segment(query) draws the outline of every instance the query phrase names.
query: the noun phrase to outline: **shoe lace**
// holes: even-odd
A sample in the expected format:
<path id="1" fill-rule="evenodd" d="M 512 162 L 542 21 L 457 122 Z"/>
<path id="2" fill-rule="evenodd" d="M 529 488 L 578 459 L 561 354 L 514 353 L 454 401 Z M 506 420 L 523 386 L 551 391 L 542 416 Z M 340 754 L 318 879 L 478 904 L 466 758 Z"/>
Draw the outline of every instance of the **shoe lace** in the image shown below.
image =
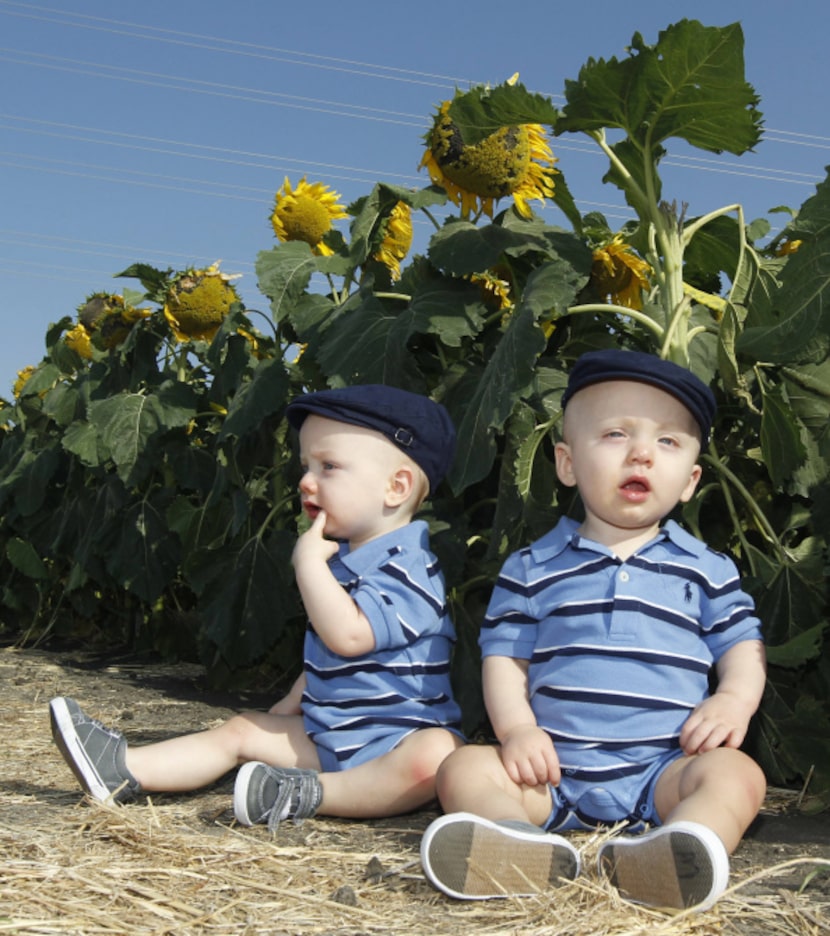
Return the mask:
<path id="1" fill-rule="evenodd" d="M 268 830 L 275 834 L 281 821 L 290 818 L 298 825 L 304 819 L 314 815 L 321 799 L 321 791 L 315 770 L 301 773 L 281 776 L 277 795 L 268 815 Z"/>

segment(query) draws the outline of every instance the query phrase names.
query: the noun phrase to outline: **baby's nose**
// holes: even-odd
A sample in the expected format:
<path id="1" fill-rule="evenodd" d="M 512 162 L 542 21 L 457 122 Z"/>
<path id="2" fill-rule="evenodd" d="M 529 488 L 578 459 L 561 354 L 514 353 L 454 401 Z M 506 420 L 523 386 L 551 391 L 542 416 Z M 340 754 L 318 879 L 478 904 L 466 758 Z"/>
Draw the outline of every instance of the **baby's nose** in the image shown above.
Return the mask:
<path id="1" fill-rule="evenodd" d="M 630 459 L 635 462 L 640 463 L 651 463 L 653 456 L 653 445 L 641 440 L 633 443 L 630 450 Z"/>

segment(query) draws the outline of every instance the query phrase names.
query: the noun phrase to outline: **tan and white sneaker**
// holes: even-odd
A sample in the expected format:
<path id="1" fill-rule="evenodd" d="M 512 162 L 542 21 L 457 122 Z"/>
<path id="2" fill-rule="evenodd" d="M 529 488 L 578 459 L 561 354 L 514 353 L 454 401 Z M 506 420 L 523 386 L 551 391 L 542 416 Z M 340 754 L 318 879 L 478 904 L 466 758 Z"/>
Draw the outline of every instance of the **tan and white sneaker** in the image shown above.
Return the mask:
<path id="1" fill-rule="evenodd" d="M 601 846 L 598 856 L 599 871 L 606 876 L 626 900 L 660 909 L 681 910 L 692 908 L 702 911 L 711 907 L 727 887 L 729 872 L 729 861 L 727 852 L 719 837 L 707 827 L 698 823 L 682 821 L 665 825 L 643 835 L 611 838 Z"/>
<path id="2" fill-rule="evenodd" d="M 433 885 L 451 897 L 470 900 L 539 894 L 574 879 L 579 874 L 580 860 L 578 851 L 563 837 L 549 833 L 529 823 L 510 821 L 494 822 L 466 812 L 457 812 L 443 816 L 431 823 L 424 834 L 421 845 L 421 861 L 424 874 Z"/>

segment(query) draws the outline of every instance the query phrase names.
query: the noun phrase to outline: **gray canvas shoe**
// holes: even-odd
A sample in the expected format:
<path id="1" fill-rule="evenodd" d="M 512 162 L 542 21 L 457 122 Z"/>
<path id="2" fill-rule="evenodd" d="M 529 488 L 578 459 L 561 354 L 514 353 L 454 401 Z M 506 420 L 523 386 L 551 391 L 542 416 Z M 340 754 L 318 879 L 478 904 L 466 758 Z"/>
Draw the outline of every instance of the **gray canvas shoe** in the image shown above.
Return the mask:
<path id="1" fill-rule="evenodd" d="M 468 900 L 540 894 L 573 879 L 578 875 L 580 867 L 579 853 L 565 838 L 545 831 L 529 823 L 510 821 L 494 822 L 466 812 L 458 812 L 445 815 L 431 823 L 424 834 L 421 845 L 421 860 L 423 871 L 430 882 L 451 897 Z"/>
<path id="2" fill-rule="evenodd" d="M 140 790 L 140 785 L 127 768 L 125 759 L 127 743 L 122 734 L 116 730 L 108 728 L 85 714 L 77 702 L 67 697 L 57 697 L 50 702 L 50 718 L 53 738 L 65 760 L 86 792 L 97 800 L 123 802 L 133 798 Z"/>
<path id="3" fill-rule="evenodd" d="M 267 824 L 271 831 L 276 831 L 280 821 L 290 818 L 298 823 L 303 819 L 314 815 L 322 800 L 322 788 L 316 770 L 297 768 L 276 768 L 260 762 L 250 762 L 243 765 L 237 774 L 234 790 L 234 811 L 237 821 L 244 825 Z"/>

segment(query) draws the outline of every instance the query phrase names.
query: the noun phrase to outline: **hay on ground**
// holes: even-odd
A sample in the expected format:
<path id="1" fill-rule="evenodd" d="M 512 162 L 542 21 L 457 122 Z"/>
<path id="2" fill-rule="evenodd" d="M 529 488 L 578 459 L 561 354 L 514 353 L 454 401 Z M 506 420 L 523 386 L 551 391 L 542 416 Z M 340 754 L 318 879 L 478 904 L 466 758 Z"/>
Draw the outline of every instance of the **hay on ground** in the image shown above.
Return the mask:
<path id="1" fill-rule="evenodd" d="M 45 704 L 52 695 L 64 692 L 136 712 L 136 727 L 153 728 L 173 704 L 180 731 L 193 730 L 228 713 L 200 704 L 180 705 L 161 689 L 72 670 L 45 653 L 0 651 L 1 702 L 6 741 L 0 791 L 0 933 L 88 936 L 95 934 L 246 934 L 396 934 L 402 936 L 521 934 L 525 936 L 659 936 L 733 934 L 748 936 L 822 936 L 828 932 L 830 855 L 808 857 L 771 848 L 763 865 L 735 862 L 730 889 L 711 911 L 671 916 L 626 904 L 593 870 L 602 834 L 574 836 L 583 853 L 584 874 L 576 881 L 535 897 L 456 903 L 433 889 L 422 876 L 418 855 L 421 833 L 436 813 L 427 811 L 393 820 L 362 822 L 314 818 L 300 825 L 284 822 L 274 837 L 263 826 L 247 830 L 236 825 L 230 807 L 231 779 L 194 795 L 146 797 L 125 807 L 91 802 L 82 795 L 51 741 Z M 788 794 L 781 790 L 770 797 L 769 810 L 787 809 Z"/>

